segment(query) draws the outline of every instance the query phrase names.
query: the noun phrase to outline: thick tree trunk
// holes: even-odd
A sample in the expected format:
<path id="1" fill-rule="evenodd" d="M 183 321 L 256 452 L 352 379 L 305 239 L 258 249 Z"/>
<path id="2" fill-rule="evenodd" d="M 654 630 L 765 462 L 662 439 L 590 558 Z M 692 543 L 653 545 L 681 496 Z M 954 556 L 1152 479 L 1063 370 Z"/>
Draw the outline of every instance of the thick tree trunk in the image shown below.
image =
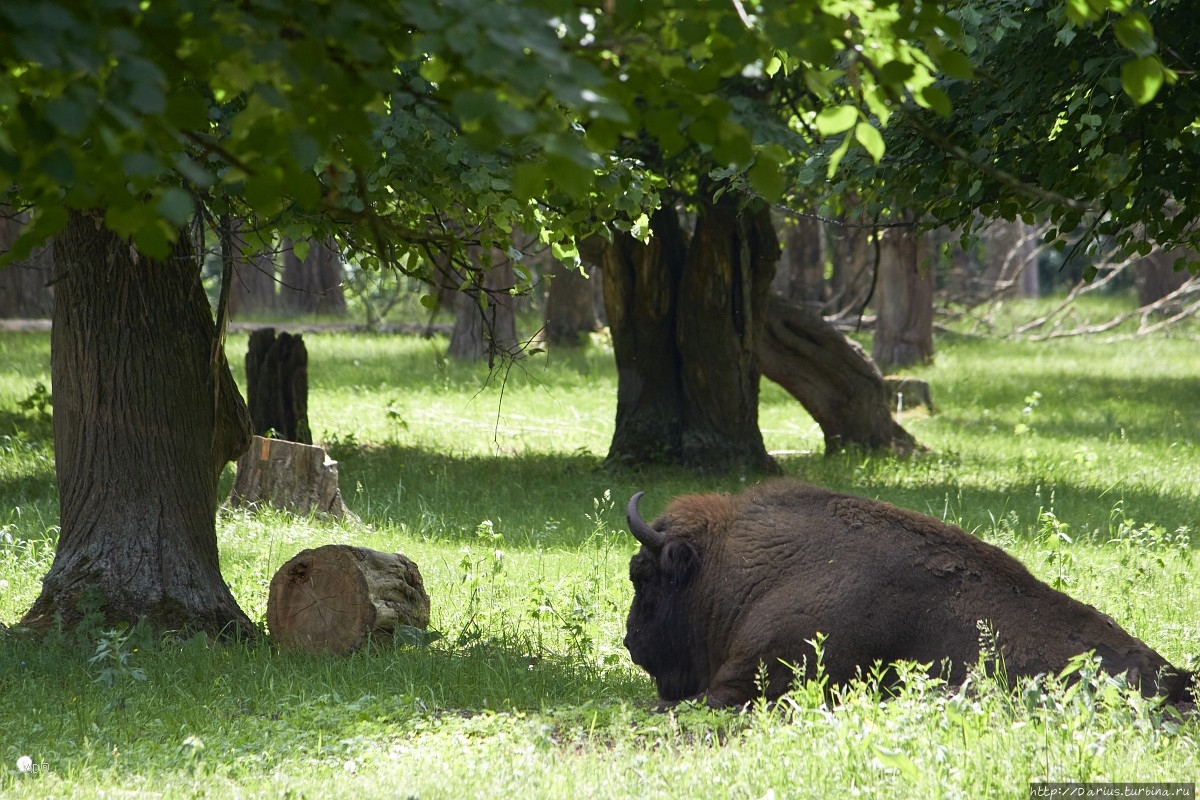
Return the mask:
<path id="1" fill-rule="evenodd" d="M 595 279 L 576 269 L 564 265 L 556 259 L 551 259 L 548 270 L 550 281 L 546 296 L 544 337 L 549 344 L 561 346 L 580 346 L 586 341 L 586 335 L 597 330 L 598 323 L 594 308 L 594 289 Z"/>
<path id="2" fill-rule="evenodd" d="M 759 372 L 757 349 L 767 297 L 779 248 L 767 206 L 739 213 L 737 197 L 727 192 L 716 204 L 701 207 L 680 280 L 676 339 L 680 357 L 683 393 L 683 417 L 682 462 L 693 467 L 724 469 L 735 467 L 768 472 L 778 471 L 778 467 L 766 451 L 758 424 Z"/>
<path id="3" fill-rule="evenodd" d="M 389 636 L 402 627 L 425 629 L 429 623 L 430 603 L 417 565 L 405 556 L 344 545 L 328 545 L 299 553 L 280 568 L 271 581 L 267 609 L 268 627 L 282 648 L 345 654 L 358 650 L 371 634 Z"/>
<path id="4" fill-rule="evenodd" d="M 267 436 L 273 432 L 277 438 L 312 445 L 312 437 L 307 416 L 307 352 L 301 336 L 283 332 L 277 337 L 273 328 L 255 330 L 250 334 L 245 366 L 248 403 L 252 433 L 257 436 Z"/>
<path id="5" fill-rule="evenodd" d="M 881 246 L 879 272 L 874 303 L 877 315 L 872 355 L 879 368 L 886 372 L 898 367 L 929 363 L 933 359 L 934 350 L 932 330 L 933 314 L 934 272 L 925 256 L 922 238 L 905 228 L 892 228 L 885 233 Z"/>
<path id="6" fill-rule="evenodd" d="M 333 241 L 310 240 L 308 253 L 302 261 L 298 258 L 290 241 L 284 240 L 283 249 L 283 283 L 278 296 L 280 308 L 300 313 L 342 316 L 347 312 L 342 279 L 342 267 L 341 256 Z"/>
<path id="7" fill-rule="evenodd" d="M 603 249 L 602 268 L 606 313 L 609 322 L 618 374 L 618 391 L 615 429 L 607 460 L 619 464 L 660 463 L 678 461 L 682 448 L 682 380 L 680 359 L 675 345 L 678 283 L 682 270 L 685 245 L 677 214 L 672 208 L 659 208 L 650 221 L 654 234 L 646 244 L 627 233 L 615 233 L 613 242 Z"/>
<path id="8" fill-rule="evenodd" d="M 777 465 L 766 452 L 757 424 L 758 376 L 755 348 L 761 329 L 761 310 L 778 250 L 766 210 L 739 216 L 732 196 L 727 202 L 704 208 L 698 217 L 696 230 L 690 242 L 684 236 L 677 213 L 671 207 L 658 210 L 651 221 L 654 236 L 644 245 L 627 234 L 618 234 L 614 243 L 606 248 L 602 266 L 607 311 L 618 369 L 618 400 L 616 426 L 607 461 L 624 464 L 655 462 L 679 463 L 701 469 L 778 471 Z"/>
<path id="9" fill-rule="evenodd" d="M 851 447 L 872 451 L 886 450 L 907 454 L 924 448 L 893 419 L 890 409 L 890 393 L 879 370 L 861 347 L 828 323 L 814 305 L 795 304 L 773 295 L 768 305 L 767 320 L 759 351 L 763 374 L 789 391 L 813 417 L 824 433 L 826 456 Z"/>
<path id="10" fill-rule="evenodd" d="M 51 247 L 40 247 L 34 249 L 27 258 L 0 268 L 0 318 L 39 318 L 48 317 L 53 313 L 54 301 L 53 289 L 49 286 L 53 273 L 53 253 Z M 9 251 L 20 234 L 22 228 L 28 221 L 28 214 L 13 214 L 7 206 L 0 205 L 0 254 Z"/>
<path id="11" fill-rule="evenodd" d="M 59 614 L 68 626 L 81 617 L 81 607 L 95 600 L 108 622 L 145 620 L 156 626 L 253 635 L 254 629 L 220 575 L 215 526 L 218 479 L 224 465 L 244 451 L 250 442 L 248 414 L 220 349 L 214 347 L 215 325 L 200 279 L 200 259 L 186 233 L 165 262 L 149 260 L 103 226 L 101 213 L 71 212 L 65 231 L 54 241 L 57 298 L 52 337 L 56 468 L 60 499 L 60 536 L 55 557 L 39 596 L 21 623 L 47 629 Z"/>

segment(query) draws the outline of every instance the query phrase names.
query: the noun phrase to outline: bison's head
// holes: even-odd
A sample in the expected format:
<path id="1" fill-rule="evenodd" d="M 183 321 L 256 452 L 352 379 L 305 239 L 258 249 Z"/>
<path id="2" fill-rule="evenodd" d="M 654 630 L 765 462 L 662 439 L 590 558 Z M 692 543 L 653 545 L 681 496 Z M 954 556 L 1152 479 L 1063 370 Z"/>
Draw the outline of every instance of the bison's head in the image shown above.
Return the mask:
<path id="1" fill-rule="evenodd" d="M 688 591 L 699 569 L 700 559 L 695 547 L 688 539 L 665 532 L 662 520 L 651 526 L 642 519 L 638 510 L 638 502 L 643 493 L 639 492 L 632 497 L 627 507 L 627 518 L 630 531 L 643 546 L 630 562 L 630 579 L 634 588 L 634 597 L 627 621 L 626 645 L 634 662 L 645 669 L 655 679 L 660 699 L 674 701 L 698 695 L 705 689 L 700 672 L 696 638 L 687 610 Z"/>

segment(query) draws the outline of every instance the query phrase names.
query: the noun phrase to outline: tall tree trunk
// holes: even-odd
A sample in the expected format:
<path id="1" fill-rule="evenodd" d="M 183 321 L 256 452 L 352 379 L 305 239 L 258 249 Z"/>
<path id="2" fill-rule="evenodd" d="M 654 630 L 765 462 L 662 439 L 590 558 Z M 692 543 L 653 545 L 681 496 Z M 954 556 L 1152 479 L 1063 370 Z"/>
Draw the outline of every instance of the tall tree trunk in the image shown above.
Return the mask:
<path id="1" fill-rule="evenodd" d="M 886 373 L 897 367 L 928 363 L 932 360 L 934 351 L 932 331 L 933 311 L 934 272 L 924 253 L 923 240 L 907 228 L 890 228 L 883 237 L 874 303 L 878 311 L 872 355 L 877 365 Z"/>
<path id="2" fill-rule="evenodd" d="M 578 346 L 584 343 L 586 335 L 598 329 L 598 323 L 594 308 L 593 291 L 595 278 L 574 268 L 566 266 L 556 259 L 550 259 L 547 271 L 550 277 L 545 306 L 545 338 L 551 345 L 568 346 Z"/>
<path id="3" fill-rule="evenodd" d="M 157 263 L 102 226 L 102 213 L 71 212 L 66 229 L 55 240 L 56 289 L 58 294 L 52 336 L 56 468 L 60 500 L 60 537 L 54 561 L 23 624 L 46 629 L 59 614 L 68 625 L 79 618 L 85 605 L 95 602 L 108 621 L 133 621 L 143 617 L 155 626 L 253 634 L 254 630 L 220 575 L 215 527 L 218 479 L 224 465 L 249 447 L 249 417 L 216 339 L 212 314 L 200 281 L 200 260 L 186 232 L 168 259 Z"/>
<path id="4" fill-rule="evenodd" d="M 703 208 L 690 243 L 684 236 L 677 213 L 671 207 L 658 210 L 652 219 L 653 238 L 645 246 L 623 233 L 607 248 L 603 262 L 606 306 L 618 368 L 618 400 L 616 428 L 607 460 L 613 463 L 667 462 L 714 470 L 747 469 L 777 472 L 778 467 L 766 452 L 757 423 L 759 379 L 755 349 L 761 330 L 761 313 L 778 249 L 766 209 L 740 216 L 734 198 Z"/>
<path id="5" fill-rule="evenodd" d="M 252 231 L 245 220 L 240 220 L 235 225 L 233 245 L 236 250 L 232 284 L 229 291 L 229 310 L 231 316 L 236 317 L 274 311 L 278 307 L 277 276 L 273 250 Z"/>
<path id="6" fill-rule="evenodd" d="M 685 261 L 678 294 L 677 338 L 683 382 L 683 463 L 702 468 L 728 468 L 734 466 L 759 471 L 778 471 L 778 467 L 767 453 L 758 424 L 759 374 L 757 348 L 763 325 L 763 314 L 779 248 L 767 206 L 739 213 L 737 197 L 727 192 L 715 204 L 701 206 Z"/>
<path id="7" fill-rule="evenodd" d="M 493 251 L 493 260 L 490 266 L 474 252 L 472 258 L 483 273 L 481 284 L 471 284 L 466 290 L 453 293 L 456 317 L 448 349 L 448 355 L 459 360 L 474 360 L 487 357 L 490 364 L 496 356 L 511 356 L 518 352 L 514 298 L 510 292 L 517 282 L 511 259 L 502 251 Z"/>
<path id="8" fill-rule="evenodd" d="M 308 253 L 302 262 L 296 254 L 293 243 L 284 239 L 283 249 L 283 284 L 279 293 L 280 308 L 300 313 L 342 316 L 347 312 L 342 279 L 341 256 L 333 241 L 310 240 Z"/>
<path id="9" fill-rule="evenodd" d="M 998 290 L 1009 296 L 1036 297 L 1038 288 L 1036 263 L 1037 249 L 1037 238 L 1035 228 L 1018 219 L 1011 222 L 999 219 L 991 222 L 983 232 L 985 261 L 984 272 L 988 295 Z"/>
<path id="10" fill-rule="evenodd" d="M 0 318 L 38 318 L 51 316 L 54 305 L 53 289 L 49 286 L 53 270 L 53 255 L 51 247 L 40 247 L 34 249 L 27 258 L 0 268 Z M 6 206 L 0 204 L 0 254 L 11 249 L 28 219 L 28 213 L 15 214 Z"/>

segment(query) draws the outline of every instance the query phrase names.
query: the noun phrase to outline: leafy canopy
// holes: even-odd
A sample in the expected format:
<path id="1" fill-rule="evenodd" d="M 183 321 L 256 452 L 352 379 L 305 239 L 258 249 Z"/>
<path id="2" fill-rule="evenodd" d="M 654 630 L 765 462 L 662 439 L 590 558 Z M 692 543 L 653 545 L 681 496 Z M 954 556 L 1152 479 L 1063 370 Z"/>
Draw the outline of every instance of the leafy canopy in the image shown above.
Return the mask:
<path id="1" fill-rule="evenodd" d="M 345 0 L 299 4 L 278 0 L 31 0 L 0 4 L 0 203 L 37 208 L 35 223 L 10 257 L 17 258 L 63 225 L 68 209 L 103 208 L 106 223 L 150 255 L 161 256 L 196 211 L 253 218 L 265 235 L 337 234 L 366 260 L 417 271 L 431 251 L 472 243 L 496 247 L 517 227 L 535 230 L 569 254 L 572 236 L 602 221 L 641 231 L 677 158 L 691 170 L 714 168 L 773 199 L 802 178 L 814 179 L 814 148 L 831 139 L 823 157 L 830 173 L 851 150 L 880 163 L 887 147 L 881 131 L 904 105 L 948 115 L 957 99 L 945 76 L 964 81 L 974 74 L 967 9 L 982 3 L 822 0 L 756 4 L 742 0 L 610 0 L 598 8 L 564 0 Z M 1122 68 L 1122 87 L 1144 105 L 1174 74 L 1161 65 L 1148 13 L 1131 12 L 1122 0 L 1070 0 L 1054 9 L 1077 26 L 1117 9 L 1116 40 L 1142 62 Z"/>

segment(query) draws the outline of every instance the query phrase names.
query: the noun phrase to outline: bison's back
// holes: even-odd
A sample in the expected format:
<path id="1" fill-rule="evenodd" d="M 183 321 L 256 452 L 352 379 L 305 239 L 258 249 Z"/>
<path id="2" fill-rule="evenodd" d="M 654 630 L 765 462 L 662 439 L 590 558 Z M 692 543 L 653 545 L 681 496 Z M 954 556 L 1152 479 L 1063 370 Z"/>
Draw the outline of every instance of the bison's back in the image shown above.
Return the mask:
<path id="1" fill-rule="evenodd" d="M 740 495 L 728 538 L 718 546 L 708 564 L 712 580 L 737 589 L 725 624 L 733 652 L 761 647 L 793 663 L 812 650 L 806 643 L 818 631 L 826 635 L 825 664 L 833 680 L 846 680 L 863 664 L 907 659 L 936 664 L 946 660 L 954 665 L 947 677 L 958 679 L 979 654 L 979 620 L 987 621 L 999 635 L 1012 669 L 1021 674 L 1047 670 L 1047 666 L 1089 648 L 1082 645 L 1064 656 L 1054 649 L 1102 632 L 1092 630 L 1106 619 L 1093 609 L 1046 586 L 1004 551 L 937 519 L 878 501 L 836 493 L 795 480 L 768 482 Z M 1030 625 L 1058 626 L 1041 637 L 1029 635 Z"/>

